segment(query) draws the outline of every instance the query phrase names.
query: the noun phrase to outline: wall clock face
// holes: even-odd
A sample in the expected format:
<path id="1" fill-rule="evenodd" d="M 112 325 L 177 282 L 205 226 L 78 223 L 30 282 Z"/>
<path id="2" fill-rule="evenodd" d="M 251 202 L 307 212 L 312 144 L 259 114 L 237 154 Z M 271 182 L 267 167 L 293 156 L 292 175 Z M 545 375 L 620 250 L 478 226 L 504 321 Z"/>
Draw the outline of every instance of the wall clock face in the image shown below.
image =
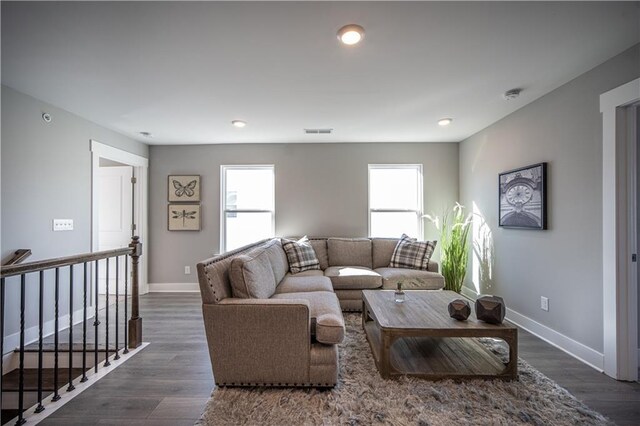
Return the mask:
<path id="1" fill-rule="evenodd" d="M 533 192 L 532 188 L 527 185 L 521 184 L 517 184 L 512 187 L 507 191 L 506 195 L 506 199 L 510 204 L 515 205 L 521 205 L 527 203 L 532 198 Z"/>

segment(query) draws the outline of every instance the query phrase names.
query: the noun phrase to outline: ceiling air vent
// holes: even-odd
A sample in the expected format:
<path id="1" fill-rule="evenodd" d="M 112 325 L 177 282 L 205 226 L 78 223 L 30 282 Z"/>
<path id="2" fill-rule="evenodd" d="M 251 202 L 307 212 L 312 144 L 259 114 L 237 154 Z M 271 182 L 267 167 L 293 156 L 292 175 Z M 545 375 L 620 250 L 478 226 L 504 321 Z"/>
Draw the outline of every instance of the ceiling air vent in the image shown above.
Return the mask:
<path id="1" fill-rule="evenodd" d="M 331 134 L 333 130 L 333 129 L 328 128 L 322 129 L 306 129 L 305 127 L 304 132 L 306 134 Z"/>

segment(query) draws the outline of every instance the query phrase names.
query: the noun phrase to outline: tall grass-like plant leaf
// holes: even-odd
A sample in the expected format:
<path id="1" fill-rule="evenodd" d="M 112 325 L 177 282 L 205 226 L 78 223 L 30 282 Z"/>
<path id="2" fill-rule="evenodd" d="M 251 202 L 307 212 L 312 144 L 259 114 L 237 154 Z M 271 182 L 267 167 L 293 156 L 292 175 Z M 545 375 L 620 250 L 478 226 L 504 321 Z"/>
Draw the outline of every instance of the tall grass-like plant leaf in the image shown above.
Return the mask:
<path id="1" fill-rule="evenodd" d="M 441 247 L 441 271 L 445 281 L 445 289 L 460 293 L 466 275 L 468 260 L 468 249 L 469 233 L 472 222 L 471 215 L 464 216 L 464 207 L 457 202 L 452 210 L 444 214 L 439 224 L 441 235 L 440 241 Z M 434 224 L 438 223 L 437 218 L 428 217 Z"/>

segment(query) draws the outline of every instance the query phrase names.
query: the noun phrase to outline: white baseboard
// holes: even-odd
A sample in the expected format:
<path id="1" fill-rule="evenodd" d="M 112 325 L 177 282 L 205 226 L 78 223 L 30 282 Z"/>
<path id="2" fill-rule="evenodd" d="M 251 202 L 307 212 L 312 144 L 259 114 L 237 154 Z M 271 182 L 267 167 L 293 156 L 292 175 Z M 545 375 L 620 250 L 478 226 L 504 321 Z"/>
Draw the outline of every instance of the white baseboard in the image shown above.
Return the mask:
<path id="1" fill-rule="evenodd" d="M 200 291 L 198 283 L 148 283 L 149 292 L 186 292 L 191 293 Z"/>
<path id="2" fill-rule="evenodd" d="M 544 325 L 507 307 L 506 317 L 509 321 L 572 356 L 602 373 L 604 369 L 604 356 L 603 354 Z M 467 287 L 462 287 L 462 294 L 471 299 L 477 298 L 478 294 Z M 640 358 L 640 349 L 639 351 L 639 360 Z"/>
<path id="3" fill-rule="evenodd" d="M 17 332 L 10 335 L 5 336 L 3 349 L 7 354 L 20 346 L 20 333 Z M 25 329 L 25 346 L 39 340 L 39 326 L 37 325 L 32 327 Z M 46 337 L 52 335 L 55 330 L 55 320 L 51 319 L 43 324 L 43 336 Z M 59 317 L 59 332 L 68 329 L 69 321 L 69 315 L 67 314 Z M 81 309 L 73 312 L 73 326 L 83 322 L 83 309 Z M 87 306 L 87 319 L 93 318 L 94 314 L 94 309 Z"/>

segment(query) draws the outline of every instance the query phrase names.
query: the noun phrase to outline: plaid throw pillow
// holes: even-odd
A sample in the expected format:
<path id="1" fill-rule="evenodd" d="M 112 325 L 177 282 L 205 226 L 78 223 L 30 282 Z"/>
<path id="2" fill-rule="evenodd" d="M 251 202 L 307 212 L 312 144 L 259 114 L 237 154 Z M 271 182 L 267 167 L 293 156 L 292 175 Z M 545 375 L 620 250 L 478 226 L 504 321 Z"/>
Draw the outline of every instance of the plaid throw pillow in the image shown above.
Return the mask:
<path id="1" fill-rule="evenodd" d="M 294 274 L 307 270 L 321 270 L 319 261 L 313 248 L 309 242 L 307 236 L 305 236 L 297 241 L 281 239 L 283 248 L 287 256 L 291 273 Z"/>
<path id="2" fill-rule="evenodd" d="M 404 234 L 403 233 L 395 248 L 390 262 L 389 267 L 400 268 L 418 269 L 427 270 L 429 265 L 430 258 L 436 246 L 437 241 L 419 241 Z"/>

